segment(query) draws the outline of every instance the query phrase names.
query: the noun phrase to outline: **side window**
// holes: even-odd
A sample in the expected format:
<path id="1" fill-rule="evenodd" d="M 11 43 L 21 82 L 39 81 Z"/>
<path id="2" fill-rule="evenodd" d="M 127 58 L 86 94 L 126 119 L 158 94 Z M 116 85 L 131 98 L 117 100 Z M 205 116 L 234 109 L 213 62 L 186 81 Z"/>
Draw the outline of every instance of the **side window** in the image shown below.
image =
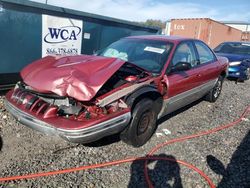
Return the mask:
<path id="1" fill-rule="evenodd" d="M 200 64 L 206 63 L 214 60 L 214 56 L 212 52 L 204 43 L 197 41 L 195 41 L 195 44 L 199 57 Z"/>
<path id="2" fill-rule="evenodd" d="M 172 66 L 174 66 L 178 63 L 181 62 L 185 62 L 190 63 L 192 67 L 196 66 L 196 62 L 197 64 L 194 48 L 191 42 L 183 42 L 185 43 L 181 43 L 177 48 L 173 57 L 172 62 Z"/>

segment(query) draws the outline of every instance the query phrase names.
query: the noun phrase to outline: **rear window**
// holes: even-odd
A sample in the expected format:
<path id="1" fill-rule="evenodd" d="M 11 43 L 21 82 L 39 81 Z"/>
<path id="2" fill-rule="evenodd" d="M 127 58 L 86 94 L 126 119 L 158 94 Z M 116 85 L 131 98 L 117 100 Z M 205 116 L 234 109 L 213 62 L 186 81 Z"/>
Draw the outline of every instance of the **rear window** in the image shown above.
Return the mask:
<path id="1" fill-rule="evenodd" d="M 213 53 L 212 52 L 209 47 L 207 47 L 204 43 L 197 41 L 195 41 L 195 45 L 199 56 L 199 60 L 200 64 L 206 63 L 209 62 L 214 61 L 214 57 L 215 58 Z"/>

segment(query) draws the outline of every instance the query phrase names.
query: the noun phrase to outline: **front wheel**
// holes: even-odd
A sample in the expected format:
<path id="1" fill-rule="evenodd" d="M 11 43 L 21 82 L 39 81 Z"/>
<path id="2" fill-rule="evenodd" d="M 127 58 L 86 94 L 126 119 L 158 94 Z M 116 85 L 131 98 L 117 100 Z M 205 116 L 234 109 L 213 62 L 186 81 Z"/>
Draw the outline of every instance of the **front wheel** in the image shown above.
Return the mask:
<path id="1" fill-rule="evenodd" d="M 209 92 L 205 97 L 206 100 L 210 102 L 214 102 L 218 99 L 220 95 L 222 90 L 222 86 L 224 78 L 225 77 L 220 76 L 219 77 L 215 85 Z"/>
<path id="2" fill-rule="evenodd" d="M 130 125 L 122 132 L 120 136 L 122 140 L 126 143 L 135 147 L 139 147 L 145 144 L 151 137 L 155 131 L 156 129 L 157 112 L 155 109 L 154 104 L 152 100 L 147 98 L 144 98 L 136 104 L 133 110 L 132 115 L 132 119 Z"/>

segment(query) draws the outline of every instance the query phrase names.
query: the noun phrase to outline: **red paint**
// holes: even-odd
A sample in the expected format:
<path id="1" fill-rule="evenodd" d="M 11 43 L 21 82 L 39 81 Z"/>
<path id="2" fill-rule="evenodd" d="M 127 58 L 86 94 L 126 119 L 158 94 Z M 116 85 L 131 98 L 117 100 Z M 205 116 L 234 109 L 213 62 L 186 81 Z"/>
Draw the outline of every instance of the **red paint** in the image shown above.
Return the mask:
<path id="1" fill-rule="evenodd" d="M 36 111 L 31 111 L 26 109 L 24 105 L 19 105 L 11 99 L 11 97 L 13 90 L 11 90 L 11 91 L 7 93 L 6 98 L 10 103 L 24 112 L 33 116 L 42 121 L 44 121 L 49 124 L 52 125 L 57 128 L 72 130 L 76 130 L 86 128 L 97 124 L 113 118 L 126 113 L 130 111 L 130 109 L 128 108 L 118 111 L 115 112 L 110 114 L 93 117 L 90 119 L 82 118 L 81 120 L 77 119 L 78 120 L 63 117 L 61 116 L 57 116 L 57 108 L 53 107 L 48 108 L 44 114 L 39 113 L 37 116 Z"/>
<path id="2" fill-rule="evenodd" d="M 54 117 L 57 117 L 58 108 L 55 106 L 50 106 L 45 112 L 43 116 L 41 117 L 45 119 L 46 119 Z"/>
<path id="3" fill-rule="evenodd" d="M 42 59 L 38 60 L 24 68 L 21 72 L 21 75 L 25 83 L 30 86 L 35 90 L 42 93 L 54 93 L 61 96 L 69 96 L 76 99 L 80 101 L 87 101 L 91 100 L 106 81 L 122 66 L 125 62 L 119 59 L 94 56 L 81 55 L 79 56 L 73 56 L 65 57 L 58 59 L 49 56 Z"/>
<path id="4" fill-rule="evenodd" d="M 135 76 L 131 76 L 133 75 L 126 77 L 125 80 L 131 82 L 138 80 L 137 79 L 137 77 Z"/>
<path id="5" fill-rule="evenodd" d="M 6 95 L 7 100 L 22 111 L 31 115 L 57 128 L 75 130 L 86 128 L 116 117 L 130 111 L 130 108 L 125 107 L 119 108 L 115 102 L 122 100 L 120 98 L 115 101 L 114 104 L 105 106 L 105 109 L 95 105 L 95 102 L 109 96 L 115 92 L 130 86 L 138 82 L 142 83 L 147 81 L 154 84 L 164 99 L 169 98 L 215 79 L 224 71 L 226 71 L 228 65 L 226 59 L 219 59 L 214 62 L 203 64 L 192 69 L 174 74 L 166 75 L 167 68 L 170 64 L 177 45 L 181 42 L 186 39 L 178 37 L 168 37 L 167 36 L 140 36 L 128 37 L 134 40 L 138 39 L 159 40 L 174 43 L 173 47 L 165 64 L 160 74 L 156 76 L 150 74 L 142 79 L 138 79 L 137 76 L 132 75 L 125 78 L 128 82 L 114 89 L 103 94 L 92 100 L 100 89 L 107 81 L 125 62 L 119 59 L 85 55 L 64 57 L 63 58 L 53 57 L 46 57 L 31 64 L 22 70 L 21 75 L 25 83 L 34 90 L 43 93 L 54 93 L 61 96 L 67 96 L 76 99 L 79 105 L 83 106 L 86 111 L 80 112 L 80 114 L 67 117 L 58 115 L 58 107 L 54 106 L 47 106 L 48 103 L 40 99 L 34 102 L 30 110 L 26 108 L 26 103 L 33 97 L 27 95 L 21 105 L 17 103 L 15 98 L 11 98 L 13 90 Z M 17 90 L 13 92 L 20 98 L 24 91 Z M 87 118 L 85 113 L 90 113 L 91 118 Z"/>

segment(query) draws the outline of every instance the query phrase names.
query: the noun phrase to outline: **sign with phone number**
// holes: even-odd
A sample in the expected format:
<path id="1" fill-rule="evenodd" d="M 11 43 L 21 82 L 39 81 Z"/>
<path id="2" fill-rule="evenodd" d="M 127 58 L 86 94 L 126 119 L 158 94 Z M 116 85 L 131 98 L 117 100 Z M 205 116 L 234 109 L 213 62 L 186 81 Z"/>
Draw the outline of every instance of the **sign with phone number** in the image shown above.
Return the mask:
<path id="1" fill-rule="evenodd" d="M 82 24 L 83 24 L 81 20 L 74 20 L 76 19 L 58 17 L 47 15 L 42 15 L 42 57 L 44 57 L 50 55 L 76 55 L 81 53 L 82 39 Z"/>

